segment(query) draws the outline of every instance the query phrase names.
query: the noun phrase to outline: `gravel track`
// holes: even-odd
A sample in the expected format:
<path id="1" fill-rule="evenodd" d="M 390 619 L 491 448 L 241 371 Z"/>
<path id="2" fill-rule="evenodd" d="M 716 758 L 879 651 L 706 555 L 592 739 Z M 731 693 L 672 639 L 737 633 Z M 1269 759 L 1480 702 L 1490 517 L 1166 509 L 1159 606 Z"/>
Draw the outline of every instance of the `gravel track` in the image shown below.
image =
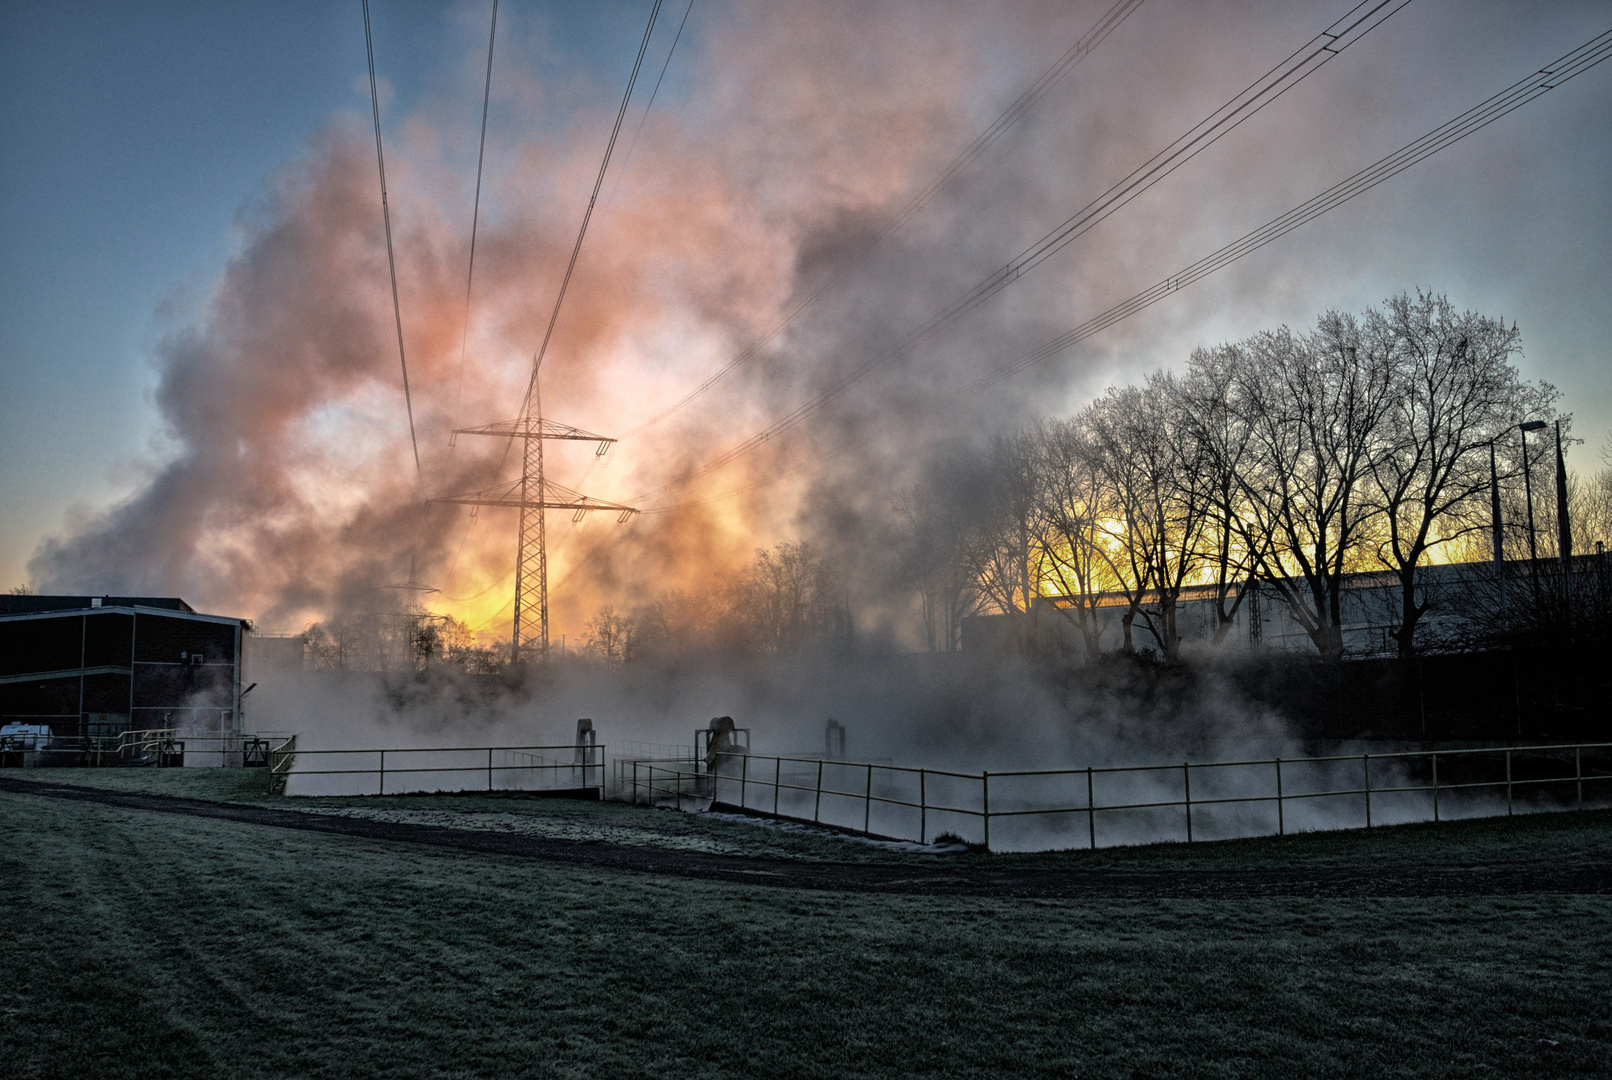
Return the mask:
<path id="1" fill-rule="evenodd" d="M 925 895 L 1129 899 L 1170 898 L 1230 899 L 1260 897 L 1318 898 L 1417 897 L 1612 893 L 1612 860 L 1524 860 L 1463 865 L 1428 866 L 1402 862 L 1343 868 L 1143 871 L 992 866 L 990 855 L 914 856 L 908 865 L 816 862 L 754 858 L 364 819 L 0 777 L 0 792 L 328 834 L 378 842 L 423 845 L 465 853 L 529 859 L 576 869 L 625 872 L 796 889 Z"/>

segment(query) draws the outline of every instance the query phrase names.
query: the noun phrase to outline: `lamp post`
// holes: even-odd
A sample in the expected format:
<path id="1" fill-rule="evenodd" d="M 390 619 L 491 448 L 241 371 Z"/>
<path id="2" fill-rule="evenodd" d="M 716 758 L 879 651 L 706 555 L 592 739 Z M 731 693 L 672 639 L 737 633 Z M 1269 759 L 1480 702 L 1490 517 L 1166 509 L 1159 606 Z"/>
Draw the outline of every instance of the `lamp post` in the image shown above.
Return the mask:
<path id="1" fill-rule="evenodd" d="M 1537 546 L 1535 524 L 1531 491 L 1531 468 L 1529 462 L 1527 436 L 1530 432 L 1542 430 L 1547 426 L 1544 421 L 1534 420 L 1518 424 L 1521 436 L 1524 471 L 1525 497 L 1527 504 L 1528 536 L 1530 561 L 1531 583 L 1534 601 L 1537 606 L 1539 588 L 1537 558 Z"/>
<path id="2" fill-rule="evenodd" d="M 1498 436 L 1488 442 L 1491 476 L 1490 499 L 1493 560 L 1499 584 L 1505 633 L 1509 634 L 1509 607 L 1506 588 L 1506 573 L 1503 543 L 1503 529 L 1496 460 L 1495 442 Z"/>
<path id="3" fill-rule="evenodd" d="M 1556 501 L 1557 506 L 1558 554 L 1564 572 L 1570 582 L 1572 553 L 1572 540 L 1567 476 L 1560 419 L 1555 424 Z"/>

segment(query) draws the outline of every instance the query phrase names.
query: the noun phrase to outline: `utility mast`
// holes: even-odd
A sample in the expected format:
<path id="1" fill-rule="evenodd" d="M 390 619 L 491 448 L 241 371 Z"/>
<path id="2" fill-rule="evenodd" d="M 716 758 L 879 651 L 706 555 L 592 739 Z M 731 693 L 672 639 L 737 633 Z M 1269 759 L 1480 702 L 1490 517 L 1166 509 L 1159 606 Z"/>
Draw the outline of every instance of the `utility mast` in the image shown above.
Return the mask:
<path id="1" fill-rule="evenodd" d="M 548 480 L 545 474 L 544 444 L 548 439 L 597 443 L 596 456 L 602 457 L 616 440 L 528 414 L 516 419 L 473 428 L 455 429 L 455 435 L 470 434 L 519 439 L 524 443 L 520 478 L 489 488 L 461 495 L 442 497 L 432 501 L 477 506 L 502 506 L 519 508 L 519 520 L 512 632 L 512 661 L 517 664 L 530 657 L 547 660 L 549 643 L 549 626 L 545 512 L 550 509 L 571 511 L 574 523 L 594 511 L 613 511 L 622 523 L 638 512 L 636 508 L 595 499 Z"/>
<path id="2" fill-rule="evenodd" d="M 411 556 L 410 574 L 407 583 L 386 585 L 382 588 L 397 591 L 401 598 L 400 605 L 402 610 L 392 613 L 403 633 L 405 639 L 404 654 L 407 661 L 417 669 L 429 664 L 428 637 L 425 631 L 430 624 L 445 622 L 445 617 L 431 614 L 424 598 L 440 590 L 417 581 L 415 561 Z"/>

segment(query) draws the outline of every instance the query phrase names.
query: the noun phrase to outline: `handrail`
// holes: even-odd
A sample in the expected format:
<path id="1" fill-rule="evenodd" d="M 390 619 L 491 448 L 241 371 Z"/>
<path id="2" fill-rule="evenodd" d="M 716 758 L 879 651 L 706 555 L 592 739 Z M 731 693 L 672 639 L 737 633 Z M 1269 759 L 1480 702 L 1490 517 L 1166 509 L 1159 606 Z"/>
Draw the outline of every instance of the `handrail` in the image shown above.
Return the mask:
<path id="1" fill-rule="evenodd" d="M 1373 827 L 1372 796 L 1431 793 L 1432 821 L 1440 820 L 1440 794 L 1505 788 L 1507 815 L 1513 814 L 1516 793 L 1545 785 L 1574 785 L 1575 806 L 1584 809 L 1584 784 L 1612 778 L 1612 772 L 1585 772 L 1584 753 L 1612 750 L 1612 741 L 1322 755 L 1304 758 L 1275 758 L 969 773 L 867 762 L 849 762 L 719 751 L 716 770 L 667 768 L 677 762 L 632 761 L 631 800 L 637 802 L 642 791 L 652 803 L 658 794 L 671 796 L 681 808 L 684 797 L 804 823 L 823 825 L 823 796 L 861 802 L 863 828 L 831 824 L 833 828 L 871 836 L 873 806 L 913 808 L 920 813 L 916 841 L 927 844 L 930 813 L 961 815 L 980 821 L 989 850 L 991 820 L 1086 814 L 1089 848 L 1097 847 L 1097 815 L 1114 811 L 1184 809 L 1186 840 L 1193 841 L 1193 809 L 1236 804 L 1276 804 L 1276 835 L 1286 835 L 1285 806 L 1291 802 L 1324 798 L 1363 797 L 1366 828 Z M 1182 797 L 1102 804 L 1096 799 L 1095 778 L 1103 775 L 1179 773 Z M 1041 776 L 1084 781 L 1083 800 L 1030 807 L 1003 805 L 1001 782 Z M 1272 767 L 1275 793 L 1192 793 L 1193 770 Z M 1360 783 L 1317 791 L 1283 789 L 1283 768 L 1339 764 L 1360 766 Z M 1504 778 L 1439 782 L 1438 760 L 1479 756 L 1505 756 Z M 979 806 L 957 806 L 931 800 L 927 789 L 931 777 L 979 784 Z M 1372 783 L 1372 762 L 1397 764 L 1425 761 L 1430 765 L 1431 783 Z M 1520 755 L 1562 761 L 1571 753 L 1572 775 L 1521 777 L 1514 775 L 1513 762 Z M 873 791 L 876 771 L 887 781 L 903 775 L 918 778 L 918 801 Z M 863 773 L 861 790 L 844 790 L 824 784 L 824 768 Z M 784 812 L 780 798 L 785 792 L 811 795 L 811 814 Z M 749 805 L 749 788 L 771 791 L 771 811 Z M 786 765 L 807 765 L 816 771 L 815 782 L 802 783 L 794 769 L 786 776 Z M 737 804 L 722 799 L 722 787 L 739 789 Z M 675 788 L 656 784 L 657 775 L 675 777 Z M 997 809 L 991 809 L 992 780 L 998 783 Z M 770 762 L 771 776 L 752 767 Z M 625 768 L 617 783 L 626 789 Z"/>
<path id="2" fill-rule="evenodd" d="M 301 777 L 373 775 L 378 779 L 378 794 L 385 795 L 387 774 L 473 773 L 486 776 L 486 786 L 478 784 L 475 790 L 500 790 L 495 780 L 498 773 L 525 773 L 561 770 L 581 771 L 582 789 L 598 786 L 602 791 L 605 783 L 606 747 L 604 743 L 506 746 L 396 747 L 295 749 L 292 738 L 279 749 L 279 763 L 271 764 L 270 791 L 283 790 L 287 779 L 293 775 Z M 296 759 L 308 756 L 355 755 L 378 755 L 377 766 L 365 768 L 294 768 Z M 486 755 L 486 759 L 463 765 L 396 765 L 396 754 L 462 754 L 471 752 Z M 556 751 L 583 752 L 580 760 L 554 761 L 535 755 L 533 751 Z M 513 764 L 508 760 L 512 754 L 527 758 L 527 763 Z M 589 784 L 591 770 L 598 770 L 598 784 Z M 394 764 L 388 768 L 387 755 L 394 755 Z M 494 756 L 500 753 L 506 756 L 500 763 Z"/>

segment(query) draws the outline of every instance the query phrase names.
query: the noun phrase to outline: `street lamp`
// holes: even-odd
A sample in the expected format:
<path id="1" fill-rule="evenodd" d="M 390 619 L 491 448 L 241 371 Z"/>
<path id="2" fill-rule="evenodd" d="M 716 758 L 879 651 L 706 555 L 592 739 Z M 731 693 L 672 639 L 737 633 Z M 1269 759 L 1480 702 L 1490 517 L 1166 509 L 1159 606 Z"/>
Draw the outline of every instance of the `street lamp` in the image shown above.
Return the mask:
<path id="1" fill-rule="evenodd" d="M 1527 503 L 1528 533 L 1531 579 L 1534 600 L 1537 605 L 1539 588 L 1538 576 L 1536 531 L 1531 490 L 1531 471 L 1528 455 L 1527 434 L 1542 430 L 1547 426 L 1544 421 L 1534 420 L 1518 424 L 1521 435 L 1525 488 L 1525 498 Z"/>
<path id="2" fill-rule="evenodd" d="M 1510 631 L 1509 610 L 1506 586 L 1506 573 L 1503 540 L 1503 528 L 1496 461 L 1495 442 L 1502 436 L 1498 435 L 1488 441 L 1491 477 L 1490 488 L 1490 500 L 1493 562 L 1499 585 L 1504 628 L 1508 635 Z"/>

